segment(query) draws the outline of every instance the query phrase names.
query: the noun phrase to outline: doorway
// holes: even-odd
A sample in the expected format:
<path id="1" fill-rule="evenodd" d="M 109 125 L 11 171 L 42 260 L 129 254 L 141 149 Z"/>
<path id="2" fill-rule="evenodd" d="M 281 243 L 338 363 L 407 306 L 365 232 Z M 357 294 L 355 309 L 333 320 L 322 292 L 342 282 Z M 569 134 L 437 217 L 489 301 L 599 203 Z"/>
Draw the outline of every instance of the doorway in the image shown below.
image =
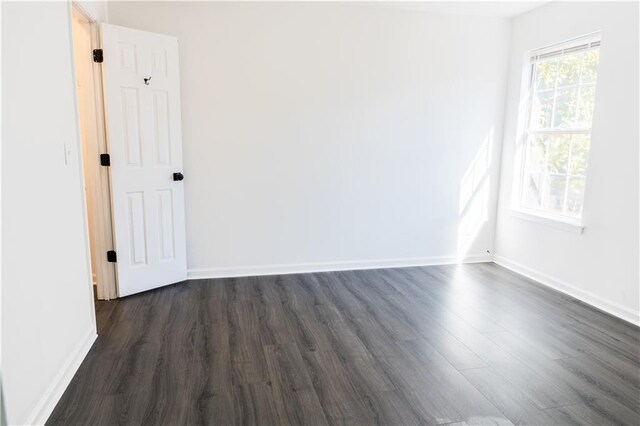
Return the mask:
<path id="1" fill-rule="evenodd" d="M 121 297 L 184 281 L 187 275 L 185 214 L 183 181 L 178 39 L 172 36 L 96 22 L 77 3 L 72 4 L 72 27 L 78 99 L 79 131 L 82 142 L 84 175 L 92 269 L 96 299 L 101 301 Z"/>
<path id="2" fill-rule="evenodd" d="M 99 45 L 99 27 L 93 18 L 78 4 L 72 2 L 72 30 L 75 65 L 75 75 L 78 97 L 78 109 L 81 139 L 89 238 L 90 245 L 93 288 L 95 299 L 102 301 L 118 298 L 117 278 L 115 266 L 107 257 L 107 252 L 113 248 L 113 238 L 110 193 L 109 168 L 101 163 L 101 154 L 107 153 L 101 68 L 94 61 L 94 51 Z"/>

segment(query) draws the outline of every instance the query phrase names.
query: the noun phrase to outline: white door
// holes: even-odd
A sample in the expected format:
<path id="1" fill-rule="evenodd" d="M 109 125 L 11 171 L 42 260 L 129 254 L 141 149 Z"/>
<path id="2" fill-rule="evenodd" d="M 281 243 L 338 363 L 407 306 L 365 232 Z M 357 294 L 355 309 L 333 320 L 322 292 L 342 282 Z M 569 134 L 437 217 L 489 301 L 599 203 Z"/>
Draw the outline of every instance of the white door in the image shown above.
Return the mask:
<path id="1" fill-rule="evenodd" d="M 108 143 L 110 158 L 111 186 L 118 287 L 120 297 L 186 280 L 186 253 L 182 154 L 178 48 L 178 41 L 174 37 L 106 24 L 101 24 L 104 57 L 103 71 Z"/>

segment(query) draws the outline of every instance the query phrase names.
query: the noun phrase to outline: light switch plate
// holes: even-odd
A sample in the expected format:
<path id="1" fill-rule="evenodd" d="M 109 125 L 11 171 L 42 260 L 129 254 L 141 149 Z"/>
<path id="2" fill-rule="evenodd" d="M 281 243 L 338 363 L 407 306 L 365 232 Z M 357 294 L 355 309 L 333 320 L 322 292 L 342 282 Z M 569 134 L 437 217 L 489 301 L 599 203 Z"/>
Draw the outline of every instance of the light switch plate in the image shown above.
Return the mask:
<path id="1" fill-rule="evenodd" d="M 72 151 L 71 147 L 67 145 L 67 142 L 64 142 L 64 159 L 65 165 L 66 165 L 70 164 L 72 155 Z"/>

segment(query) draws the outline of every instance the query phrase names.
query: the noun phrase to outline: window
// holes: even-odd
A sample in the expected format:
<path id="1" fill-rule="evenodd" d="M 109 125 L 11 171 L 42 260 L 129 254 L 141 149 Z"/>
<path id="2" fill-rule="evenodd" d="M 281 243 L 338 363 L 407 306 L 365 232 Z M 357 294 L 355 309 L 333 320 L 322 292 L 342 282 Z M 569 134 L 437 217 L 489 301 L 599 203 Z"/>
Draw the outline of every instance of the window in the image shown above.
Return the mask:
<path id="1" fill-rule="evenodd" d="M 592 37 L 575 40 L 571 43 L 532 52 L 530 60 L 531 68 L 529 114 L 526 126 L 525 145 L 518 204 L 520 209 L 564 220 L 577 222 L 581 220 L 590 144 L 596 81 L 599 58 L 599 39 Z"/>

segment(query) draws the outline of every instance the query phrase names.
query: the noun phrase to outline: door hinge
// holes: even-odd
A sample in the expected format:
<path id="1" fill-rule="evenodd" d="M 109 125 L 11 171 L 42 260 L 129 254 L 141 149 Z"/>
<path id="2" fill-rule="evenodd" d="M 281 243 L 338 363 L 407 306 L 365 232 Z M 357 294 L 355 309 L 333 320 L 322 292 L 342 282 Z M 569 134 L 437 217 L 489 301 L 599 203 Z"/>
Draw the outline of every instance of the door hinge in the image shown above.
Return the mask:
<path id="1" fill-rule="evenodd" d="M 104 61 L 103 54 L 103 49 L 93 49 L 93 61 L 97 63 L 101 63 Z"/>
<path id="2" fill-rule="evenodd" d="M 101 166 L 105 166 L 108 167 L 111 165 L 110 160 L 110 154 L 106 153 L 104 154 L 100 154 L 100 162 Z"/>
<path id="3" fill-rule="evenodd" d="M 117 256 L 115 251 L 111 250 L 109 251 L 107 251 L 107 261 L 112 263 L 116 263 L 117 261 Z"/>

